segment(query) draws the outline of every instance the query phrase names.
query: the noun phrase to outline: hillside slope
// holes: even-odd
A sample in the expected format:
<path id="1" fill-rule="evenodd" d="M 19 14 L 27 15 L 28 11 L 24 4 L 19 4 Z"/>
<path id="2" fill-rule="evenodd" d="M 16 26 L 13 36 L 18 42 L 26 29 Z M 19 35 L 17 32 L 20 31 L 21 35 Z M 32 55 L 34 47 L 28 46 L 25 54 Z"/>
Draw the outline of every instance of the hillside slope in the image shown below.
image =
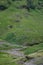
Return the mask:
<path id="1" fill-rule="evenodd" d="M 16 1 L 10 0 L 0 0 L 0 9 L 1 7 L 0 12 L 0 39 L 2 39 L 12 43 L 20 44 L 27 45 L 32 44 L 39 43 L 43 42 L 43 8 L 40 9 L 40 10 L 36 8 L 37 9 L 31 9 L 30 7 L 30 10 L 27 10 L 27 5 L 26 7 L 27 3 L 27 0 L 14 0 Z M 36 1 L 37 0 L 33 0 L 35 1 L 35 5 L 36 4 L 38 0 Z M 3 11 L 3 7 L 5 8 Z M 2 10 L 1 11 L 1 9 L 2 9 Z M 3 5 L 3 6 L 2 6 L 2 5 Z"/>

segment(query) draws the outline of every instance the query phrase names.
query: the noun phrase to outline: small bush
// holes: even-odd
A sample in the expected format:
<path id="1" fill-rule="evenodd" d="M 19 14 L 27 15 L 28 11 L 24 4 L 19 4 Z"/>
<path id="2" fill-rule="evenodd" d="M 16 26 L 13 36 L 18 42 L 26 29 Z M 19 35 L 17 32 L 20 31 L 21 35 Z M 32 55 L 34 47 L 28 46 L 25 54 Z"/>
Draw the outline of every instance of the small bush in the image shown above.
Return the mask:
<path id="1" fill-rule="evenodd" d="M 6 38 L 5 39 L 6 41 L 11 42 L 15 42 L 16 38 L 14 33 L 8 33 Z"/>

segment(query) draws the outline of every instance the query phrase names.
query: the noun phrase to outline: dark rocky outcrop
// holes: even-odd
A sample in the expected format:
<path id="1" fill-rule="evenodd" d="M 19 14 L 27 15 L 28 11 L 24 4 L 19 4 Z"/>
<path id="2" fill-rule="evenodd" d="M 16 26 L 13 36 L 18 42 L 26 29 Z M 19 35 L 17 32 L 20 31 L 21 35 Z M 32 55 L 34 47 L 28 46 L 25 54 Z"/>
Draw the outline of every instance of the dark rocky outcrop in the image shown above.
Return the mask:
<path id="1" fill-rule="evenodd" d="M 7 9 L 9 7 L 3 6 L 5 5 L 0 5 L 0 10 L 2 10 L 2 11 Z"/>

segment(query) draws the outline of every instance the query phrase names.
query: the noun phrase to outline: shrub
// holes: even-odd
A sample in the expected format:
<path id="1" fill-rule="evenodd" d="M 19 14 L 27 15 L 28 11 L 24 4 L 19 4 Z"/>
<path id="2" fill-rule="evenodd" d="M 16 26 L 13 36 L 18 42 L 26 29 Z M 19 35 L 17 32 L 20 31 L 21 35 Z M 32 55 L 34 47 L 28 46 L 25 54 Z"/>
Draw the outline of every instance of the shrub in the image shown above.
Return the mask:
<path id="1" fill-rule="evenodd" d="M 15 42 L 16 41 L 16 37 L 14 33 L 8 33 L 6 38 L 5 39 L 6 41 L 11 42 Z"/>

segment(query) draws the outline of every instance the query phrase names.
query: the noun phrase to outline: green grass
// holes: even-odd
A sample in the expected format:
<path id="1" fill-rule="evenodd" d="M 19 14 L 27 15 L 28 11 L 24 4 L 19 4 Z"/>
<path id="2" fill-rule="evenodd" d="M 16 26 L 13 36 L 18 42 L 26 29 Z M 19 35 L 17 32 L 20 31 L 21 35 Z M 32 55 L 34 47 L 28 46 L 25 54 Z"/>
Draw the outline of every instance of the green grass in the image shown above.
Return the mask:
<path id="1" fill-rule="evenodd" d="M 1 45 L 0 46 L 0 50 L 9 50 L 13 48 L 12 46 L 5 44 Z"/>
<path id="2" fill-rule="evenodd" d="M 2 39 L 12 43 L 20 44 L 24 44 L 25 42 L 28 43 L 29 43 L 35 40 L 36 41 L 40 42 L 41 40 L 43 43 L 43 14 L 42 16 L 43 12 L 43 8 L 42 10 L 36 10 L 38 9 L 34 10 L 30 10 L 30 12 L 29 12 L 25 9 L 17 9 L 16 6 L 21 6 L 20 5 L 20 3 L 22 4 L 26 4 L 26 1 L 23 1 L 18 3 L 17 2 L 13 2 L 10 7 L 6 10 L 1 12 L 0 10 L 0 39 Z M 9 28 L 10 25 L 14 26 L 11 28 Z M 19 20 L 21 22 L 16 22 L 16 20 Z M 18 5 L 16 5 L 16 4 L 17 4 Z"/>
<path id="3" fill-rule="evenodd" d="M 32 46 L 30 46 L 25 49 L 23 49 L 24 54 L 27 55 L 38 51 L 39 50 L 43 50 L 43 9 L 39 10 L 38 9 L 34 10 L 27 11 L 26 9 L 19 9 L 15 8 L 18 6 L 25 5 L 26 4 L 26 0 L 19 1 L 17 2 L 18 1 L 12 2 L 11 0 L 11 5 L 9 6 L 7 2 L 7 0 L 3 0 L 3 3 L 2 0 L 0 0 L 0 5 L 3 5 L 1 4 L 8 6 L 8 9 L 4 10 L 5 11 L 0 11 L 0 41 L 3 40 L 4 40 L 11 43 L 22 45 L 28 44 L 29 46 L 29 44 L 34 43 L 35 45 L 35 42 L 38 43 L 36 42 L 40 43 L 40 44 Z M 8 54 L 0 52 L 0 65 L 19 65 L 15 62 L 10 62 L 13 60 L 14 60 L 12 56 Z M 2 44 L 4 45 L 0 46 L 0 50 L 8 50 L 14 48 L 22 48 L 19 46 L 10 46 L 6 44 Z M 12 28 L 9 27 L 11 24 Z M 18 20 L 19 20 L 19 22 L 15 22 Z M 36 1 L 35 3 L 37 3 Z"/>
<path id="4" fill-rule="evenodd" d="M 11 55 L 6 53 L 0 52 L 0 65 L 17 65 L 17 63 L 16 62 L 12 62 L 14 59 L 12 55 L 11 57 Z"/>
<path id="5" fill-rule="evenodd" d="M 18 9 L 17 12 L 14 12 L 14 11 L 13 12 L 9 10 L 6 10 L 6 11 L 0 13 L 0 23 L 2 23 L 0 24 L 0 38 L 8 41 L 8 42 L 11 42 L 11 43 L 18 43 L 18 44 L 22 44 L 26 42 L 28 43 L 28 42 L 30 43 L 31 42 L 33 41 L 36 40 L 36 41 L 43 41 L 43 15 L 40 15 L 41 12 L 39 13 L 35 11 L 30 12 L 31 15 L 28 15 L 27 19 L 24 14 L 28 11 L 19 10 L 19 12 L 18 12 Z M 19 13 L 20 16 L 22 16 L 22 19 L 19 19 L 20 20 L 20 22 L 15 22 L 15 20 L 18 18 L 16 17 L 15 13 L 17 13 L 18 14 Z M 14 27 L 11 29 L 8 27 L 8 25 L 12 25 Z M 12 32 L 14 36 L 12 36 Z M 10 38 L 11 35 L 11 38 Z M 25 13 L 23 14 L 23 13 Z M 32 15 L 32 16 L 31 16 Z"/>
<path id="6" fill-rule="evenodd" d="M 43 50 L 43 43 L 38 44 L 40 45 L 36 45 L 28 47 L 25 49 L 23 51 L 25 55 L 28 55 L 32 53 L 36 52 L 40 50 Z"/>
<path id="7" fill-rule="evenodd" d="M 22 48 L 22 46 L 20 45 L 10 45 L 6 43 L 7 44 L 4 44 L 0 45 L 0 50 L 8 50 L 15 49 Z"/>

